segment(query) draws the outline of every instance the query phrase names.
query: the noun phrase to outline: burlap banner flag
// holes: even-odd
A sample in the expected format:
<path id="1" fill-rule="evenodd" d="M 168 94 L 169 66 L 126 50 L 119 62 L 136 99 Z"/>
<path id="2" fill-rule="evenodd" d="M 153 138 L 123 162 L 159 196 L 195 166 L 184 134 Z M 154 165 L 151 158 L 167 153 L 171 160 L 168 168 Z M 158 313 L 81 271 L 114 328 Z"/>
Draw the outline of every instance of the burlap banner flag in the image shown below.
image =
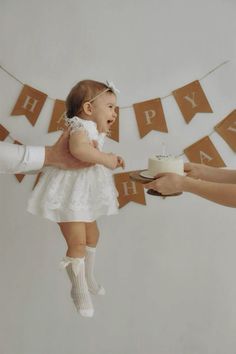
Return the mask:
<path id="1" fill-rule="evenodd" d="M 154 130 L 167 133 L 168 131 L 167 126 L 161 101 L 158 97 L 157 99 L 154 99 L 134 104 L 133 105 L 140 136 L 141 138 L 146 135 L 151 131 Z"/>
<path id="2" fill-rule="evenodd" d="M 235 153 L 236 151 L 236 110 L 234 110 L 222 121 L 215 126 L 214 128 L 217 132 L 226 142 L 232 149 Z"/>
<path id="3" fill-rule="evenodd" d="M 111 139 L 115 141 L 119 142 L 119 107 L 116 107 L 116 109 L 117 117 L 115 121 L 111 127 L 109 134 L 107 136 Z"/>
<path id="4" fill-rule="evenodd" d="M 206 113 L 204 112 L 212 113 L 213 111 L 198 80 L 195 81 L 187 85 L 172 92 L 187 124 L 188 123 L 189 123 L 192 119 L 196 113 Z"/>
<path id="5" fill-rule="evenodd" d="M 25 115 L 33 126 L 34 126 L 37 120 L 43 106 L 47 97 L 47 95 L 29 86 L 25 85 L 24 86 L 13 109 L 11 113 L 11 115 Z"/>
<path id="6" fill-rule="evenodd" d="M 66 112 L 66 110 L 65 101 L 59 100 L 55 100 L 53 111 L 51 118 L 50 124 L 48 129 L 48 133 L 60 130 L 63 130 L 65 127 L 65 123 L 64 119 Z"/>
<path id="7" fill-rule="evenodd" d="M 24 174 L 15 174 L 15 176 L 20 184 L 21 180 L 22 181 L 25 176 Z M 14 143 L 15 144 L 22 145 L 22 143 L 19 143 L 21 142 L 15 140 Z"/>
<path id="8" fill-rule="evenodd" d="M 131 201 L 141 204 L 146 205 L 146 203 L 144 191 L 142 184 L 137 182 L 131 181 L 129 176 L 132 171 L 129 172 L 116 174 L 114 176 L 116 187 L 118 191 L 119 195 L 118 199 L 120 207 L 121 208 Z"/>
<path id="9" fill-rule="evenodd" d="M 38 183 L 39 180 L 42 174 L 42 172 L 41 172 L 37 174 L 34 185 L 33 186 L 33 190 L 35 188 Z"/>
<path id="10" fill-rule="evenodd" d="M 0 141 L 1 141 L 5 140 L 8 135 L 9 135 L 9 131 L 3 126 L 0 124 Z"/>
<path id="11" fill-rule="evenodd" d="M 195 163 L 199 163 L 211 166 L 218 167 L 225 167 L 226 165 L 208 136 L 206 136 L 190 146 L 185 149 L 184 152 L 190 161 Z"/>

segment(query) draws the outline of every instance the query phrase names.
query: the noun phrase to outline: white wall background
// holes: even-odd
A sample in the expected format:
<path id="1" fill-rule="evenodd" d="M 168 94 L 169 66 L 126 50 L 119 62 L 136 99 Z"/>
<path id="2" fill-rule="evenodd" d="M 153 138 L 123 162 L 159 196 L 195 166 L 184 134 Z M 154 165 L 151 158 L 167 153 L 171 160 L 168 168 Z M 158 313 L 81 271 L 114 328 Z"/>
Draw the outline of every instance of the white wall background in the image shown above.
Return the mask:
<path id="1" fill-rule="evenodd" d="M 101 237 L 97 261 L 97 275 L 108 291 L 104 298 L 94 298 L 95 314 L 94 319 L 85 319 L 76 314 L 69 297 L 69 283 L 64 272 L 58 271 L 58 264 L 65 251 L 65 244 L 55 224 L 27 214 L 26 203 L 34 182 L 35 176 L 27 176 L 20 185 L 14 176 L 3 175 L 0 179 L 0 218 L 1 223 L 0 242 L 0 354 L 112 354 L 191 354 L 236 354 L 236 286 L 235 277 L 236 259 L 235 210 L 217 205 L 189 194 L 164 200 L 146 195 L 147 207 L 132 203 L 121 209 L 119 215 L 99 220 Z M 126 157 L 127 171 L 146 167 L 147 156 L 160 152 L 162 141 L 166 142 L 170 153 L 179 154 L 184 148 L 212 131 L 213 127 L 236 107 L 235 15 L 236 2 L 232 0 L 135 0 L 111 1 L 41 0 L 0 0 L 0 63 L 23 82 L 47 93 L 50 97 L 64 99 L 72 85 L 82 79 L 113 80 L 121 91 L 118 102 L 122 106 L 128 106 L 135 102 L 166 95 L 173 90 L 199 78 L 223 61 L 229 59 L 230 63 L 220 68 L 201 82 L 214 112 L 210 114 L 198 114 L 190 124 L 186 125 L 172 96 L 162 102 L 170 134 L 152 132 L 140 140 L 133 109 L 122 110 L 120 120 L 120 144 L 107 140 L 106 150 L 116 152 Z M 27 144 L 50 144 L 58 137 L 57 133 L 46 134 L 54 102 L 48 99 L 34 128 L 24 117 L 11 117 L 10 113 L 22 86 L 0 70 L 0 122 L 11 132 L 12 136 Z M 211 138 L 227 165 L 235 168 L 235 155 L 216 133 Z"/>

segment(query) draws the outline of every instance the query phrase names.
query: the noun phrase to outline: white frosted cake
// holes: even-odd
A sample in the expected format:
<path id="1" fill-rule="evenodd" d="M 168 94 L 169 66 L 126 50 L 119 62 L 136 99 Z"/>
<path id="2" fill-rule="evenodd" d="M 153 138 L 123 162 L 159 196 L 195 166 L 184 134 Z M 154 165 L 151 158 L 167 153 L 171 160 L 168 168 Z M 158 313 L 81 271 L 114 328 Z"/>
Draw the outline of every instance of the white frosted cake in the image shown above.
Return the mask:
<path id="1" fill-rule="evenodd" d="M 152 157 L 148 159 L 148 171 L 149 176 L 153 177 L 159 173 L 169 172 L 174 173 L 181 175 L 185 174 L 184 173 L 184 163 L 182 159 L 168 155 L 169 156 L 158 155 Z"/>

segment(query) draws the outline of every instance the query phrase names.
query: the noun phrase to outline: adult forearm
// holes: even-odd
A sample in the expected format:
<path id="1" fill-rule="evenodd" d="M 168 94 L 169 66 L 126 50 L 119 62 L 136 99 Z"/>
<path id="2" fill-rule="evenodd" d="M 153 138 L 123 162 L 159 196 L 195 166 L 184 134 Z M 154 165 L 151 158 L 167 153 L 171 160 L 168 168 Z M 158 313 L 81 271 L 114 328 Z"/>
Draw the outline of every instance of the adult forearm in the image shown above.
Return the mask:
<path id="1" fill-rule="evenodd" d="M 219 204 L 224 205 L 230 207 L 236 207 L 236 185 L 232 184 L 217 183 L 213 182 L 198 180 L 188 177 L 184 177 L 183 184 L 183 191 L 192 193 L 199 196 Z"/>
<path id="2" fill-rule="evenodd" d="M 201 176 L 199 177 L 206 181 L 210 181 L 220 183 L 232 183 L 232 184 L 236 183 L 236 170 L 230 170 L 223 168 L 219 168 L 207 166 L 204 167 L 206 168 L 204 168 Z"/>

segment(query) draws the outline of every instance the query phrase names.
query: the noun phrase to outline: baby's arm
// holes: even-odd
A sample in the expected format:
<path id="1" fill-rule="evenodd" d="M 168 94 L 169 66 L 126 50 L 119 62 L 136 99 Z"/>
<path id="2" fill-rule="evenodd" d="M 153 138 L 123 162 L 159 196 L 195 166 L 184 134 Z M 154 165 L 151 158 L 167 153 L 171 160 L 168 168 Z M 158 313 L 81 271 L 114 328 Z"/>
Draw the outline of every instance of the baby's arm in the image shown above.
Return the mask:
<path id="1" fill-rule="evenodd" d="M 106 153 L 102 152 L 95 148 L 88 138 L 88 137 L 85 131 L 80 130 L 72 133 L 69 140 L 69 148 L 72 155 L 78 159 L 82 161 L 87 162 L 94 164 L 101 164 L 111 169 L 115 169 L 118 164 L 118 160 L 117 156 L 111 153 Z"/>

